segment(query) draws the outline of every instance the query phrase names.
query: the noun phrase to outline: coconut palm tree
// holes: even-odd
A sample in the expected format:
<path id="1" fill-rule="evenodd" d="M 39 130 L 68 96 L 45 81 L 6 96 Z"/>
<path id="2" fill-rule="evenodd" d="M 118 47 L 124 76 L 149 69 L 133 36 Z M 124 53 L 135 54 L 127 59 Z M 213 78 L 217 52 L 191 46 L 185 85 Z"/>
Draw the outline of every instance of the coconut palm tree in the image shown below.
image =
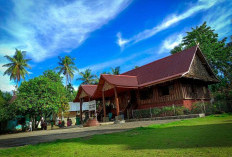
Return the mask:
<path id="1" fill-rule="evenodd" d="M 82 81 L 81 85 L 82 84 L 95 84 L 96 82 L 96 77 L 97 79 L 96 75 L 92 75 L 91 72 L 91 70 L 89 69 L 87 69 L 83 72 L 78 73 L 82 76 L 81 77 L 76 79 Z"/>
<path id="2" fill-rule="evenodd" d="M 77 67 L 76 67 L 74 62 L 75 58 L 71 58 L 70 56 L 60 57 L 59 55 L 58 59 L 59 57 L 59 63 L 58 61 L 59 66 L 54 69 L 56 69 L 60 71 L 57 73 L 61 74 L 62 73 L 66 78 L 66 88 L 69 82 L 70 84 L 72 80 L 73 79 L 75 70 L 78 70 Z"/>
<path id="3" fill-rule="evenodd" d="M 25 59 L 26 55 L 26 51 L 23 51 L 16 49 L 15 53 L 13 57 L 11 57 L 7 55 L 4 57 L 6 58 L 11 62 L 4 65 L 2 66 L 4 67 L 8 67 L 6 71 L 4 73 L 5 76 L 6 74 L 10 76 L 10 80 L 14 79 L 13 80 L 16 82 L 16 88 L 18 88 L 18 85 L 21 80 L 21 79 L 25 80 L 25 76 L 30 74 L 29 73 L 26 69 L 27 68 L 31 68 L 28 63 L 31 59 Z"/>
<path id="4" fill-rule="evenodd" d="M 111 68 L 112 73 L 111 71 L 112 76 L 113 75 L 119 75 L 120 73 L 120 66 L 117 67 L 113 68 Z"/>

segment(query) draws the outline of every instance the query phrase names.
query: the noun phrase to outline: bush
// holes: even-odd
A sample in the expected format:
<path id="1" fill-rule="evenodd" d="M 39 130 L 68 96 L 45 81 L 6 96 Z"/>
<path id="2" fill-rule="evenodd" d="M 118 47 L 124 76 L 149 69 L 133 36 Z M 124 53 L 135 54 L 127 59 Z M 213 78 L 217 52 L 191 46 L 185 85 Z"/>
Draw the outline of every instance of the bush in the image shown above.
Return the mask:
<path id="1" fill-rule="evenodd" d="M 176 107 L 175 108 L 175 114 L 178 115 L 184 115 L 185 114 L 184 111 L 186 108 L 182 106 L 178 106 Z"/>
<path id="2" fill-rule="evenodd" d="M 192 114 L 191 113 L 191 111 L 187 108 L 184 107 L 184 115 Z"/>
<path id="3" fill-rule="evenodd" d="M 134 118 L 149 118 L 151 116 L 150 113 L 150 109 L 145 109 L 141 110 L 134 110 L 133 113 Z"/>
<path id="4" fill-rule="evenodd" d="M 195 114 L 204 113 L 203 107 L 203 103 L 201 102 L 197 102 L 193 103 L 193 104 L 191 108 L 191 113 Z"/>
<path id="5" fill-rule="evenodd" d="M 193 104 L 192 107 L 191 112 L 195 114 L 204 113 L 207 115 L 213 114 L 217 111 L 216 106 L 211 104 L 212 103 L 206 102 L 197 102 Z"/>
<path id="6" fill-rule="evenodd" d="M 152 108 L 151 110 L 152 116 L 160 116 L 161 112 L 161 108 L 155 107 L 157 108 Z"/>
<path id="7" fill-rule="evenodd" d="M 214 114 L 216 110 L 216 107 L 212 105 L 212 104 L 207 102 L 207 103 L 202 104 L 205 106 L 205 114 L 208 115 Z"/>
<path id="8" fill-rule="evenodd" d="M 215 108 L 215 113 L 219 114 L 222 113 L 228 112 L 228 108 L 225 102 L 223 101 L 217 101 L 213 104 L 214 110 Z"/>
<path id="9" fill-rule="evenodd" d="M 174 115 L 174 110 L 172 106 L 166 106 L 162 108 L 161 109 L 161 113 L 165 116 L 170 116 Z"/>

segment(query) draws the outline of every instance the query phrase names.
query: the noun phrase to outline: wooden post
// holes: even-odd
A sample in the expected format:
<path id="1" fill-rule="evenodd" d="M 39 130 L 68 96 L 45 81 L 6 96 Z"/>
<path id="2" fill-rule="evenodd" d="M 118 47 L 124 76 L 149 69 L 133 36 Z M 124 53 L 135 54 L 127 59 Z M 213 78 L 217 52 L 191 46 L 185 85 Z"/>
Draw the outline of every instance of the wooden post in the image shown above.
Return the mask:
<path id="1" fill-rule="evenodd" d="M 116 116 L 120 115 L 119 114 L 119 104 L 118 97 L 116 89 L 116 87 L 114 87 L 115 98 L 116 112 Z"/>
<path id="2" fill-rule="evenodd" d="M 132 119 L 134 119 L 133 108 L 132 110 Z"/>
<path id="3" fill-rule="evenodd" d="M 150 109 L 150 117 L 152 118 L 151 106 Z"/>
<path id="4" fill-rule="evenodd" d="M 89 112 L 89 120 L 90 118 L 91 115 L 90 114 L 90 109 Z M 89 103 L 90 101 L 90 96 L 89 98 Z"/>
<path id="5" fill-rule="evenodd" d="M 102 97 L 103 105 L 104 117 L 106 117 L 106 113 L 105 102 L 104 91 L 102 91 Z"/>
<path id="6" fill-rule="evenodd" d="M 81 97 L 80 102 L 80 119 L 82 125 L 82 109 L 83 99 Z"/>

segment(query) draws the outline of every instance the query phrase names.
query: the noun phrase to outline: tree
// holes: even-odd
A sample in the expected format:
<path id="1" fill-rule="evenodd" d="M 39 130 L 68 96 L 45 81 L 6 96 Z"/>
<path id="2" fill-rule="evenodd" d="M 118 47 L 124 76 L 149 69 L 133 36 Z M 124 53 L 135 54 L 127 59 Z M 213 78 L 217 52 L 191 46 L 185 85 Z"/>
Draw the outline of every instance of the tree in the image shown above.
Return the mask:
<path id="1" fill-rule="evenodd" d="M 82 76 L 81 77 L 76 79 L 82 81 L 81 85 L 82 84 L 95 84 L 97 76 L 96 78 L 96 75 L 92 75 L 91 72 L 91 70 L 89 69 L 87 69 L 83 72 L 78 73 Z"/>
<path id="2" fill-rule="evenodd" d="M 74 62 L 75 58 L 71 58 L 70 56 L 60 57 L 59 55 L 58 59 L 59 57 L 59 63 L 58 61 L 59 66 L 55 68 L 60 71 L 57 73 L 61 74 L 61 72 L 64 76 L 65 74 L 66 80 L 66 88 L 69 82 L 70 84 L 72 79 L 73 79 L 75 70 L 77 70 L 77 67 L 76 67 Z"/>
<path id="3" fill-rule="evenodd" d="M 49 78 L 51 80 L 57 82 L 62 82 L 63 77 L 62 77 L 55 72 L 56 71 L 51 70 L 47 70 L 43 72 L 43 74 L 44 76 Z"/>
<path id="4" fill-rule="evenodd" d="M 33 120 L 33 125 L 37 116 L 42 116 L 46 118 L 52 114 L 57 114 L 66 110 L 69 108 L 66 89 L 65 88 L 62 83 L 61 79 L 62 78 L 58 79 L 59 75 L 53 71 L 47 71 L 42 75 L 34 78 L 27 81 L 22 82 L 22 83 L 18 90 L 17 98 L 14 102 L 14 104 L 22 115 L 24 115 L 29 114 L 30 116 Z M 57 81 L 54 81 L 54 77 L 55 79 Z"/>
<path id="5" fill-rule="evenodd" d="M 75 99 L 77 93 L 72 85 L 73 84 L 68 84 L 67 88 L 66 89 L 67 93 L 67 97 L 70 103 L 71 102 Z"/>
<path id="6" fill-rule="evenodd" d="M 1 122 L 14 118 L 16 115 L 16 110 L 17 110 L 14 105 L 10 104 L 9 101 L 11 100 L 12 96 L 9 92 L 2 92 L 0 89 L 0 122 Z"/>
<path id="7" fill-rule="evenodd" d="M 135 69 L 139 68 L 140 67 L 136 65 L 134 68 Z"/>
<path id="8" fill-rule="evenodd" d="M 25 80 L 25 76 L 30 74 L 28 72 L 26 69 L 27 68 L 31 68 L 28 64 L 28 62 L 32 59 L 25 59 L 26 55 L 26 51 L 23 51 L 16 49 L 15 54 L 13 57 L 11 57 L 7 55 L 5 57 L 11 62 L 4 65 L 3 66 L 3 67 L 7 67 L 7 69 L 4 73 L 5 76 L 6 74 L 10 76 L 10 80 L 14 79 L 13 80 L 17 83 L 16 85 L 16 88 L 18 88 L 18 83 L 22 80 L 21 79 Z"/>
<path id="9" fill-rule="evenodd" d="M 180 52 L 184 49 L 182 44 L 181 44 L 177 46 L 172 49 L 170 53 L 173 54 L 179 52 Z"/>
<path id="10" fill-rule="evenodd" d="M 173 54 L 193 46 L 199 43 L 199 46 L 202 52 L 205 56 L 208 62 L 217 76 L 220 80 L 220 83 L 213 85 L 210 86 L 210 89 L 216 99 L 217 98 L 224 99 L 226 103 L 229 110 L 232 111 L 232 99 L 231 101 L 232 95 L 232 61 L 232 43 L 226 43 L 227 38 L 225 38 L 220 41 L 218 39 L 218 34 L 214 32 L 215 31 L 208 26 L 207 25 L 205 21 L 201 26 L 197 26 L 196 28 L 192 28 L 192 32 L 187 32 L 187 34 L 183 39 L 181 43 L 181 44 L 174 48 L 171 52 Z"/>
<path id="11" fill-rule="evenodd" d="M 120 66 L 118 66 L 114 68 L 111 68 L 112 73 L 110 74 L 115 75 L 119 75 L 120 73 Z"/>
<path id="12" fill-rule="evenodd" d="M 110 74 L 112 73 L 108 72 L 105 71 L 101 74 Z"/>

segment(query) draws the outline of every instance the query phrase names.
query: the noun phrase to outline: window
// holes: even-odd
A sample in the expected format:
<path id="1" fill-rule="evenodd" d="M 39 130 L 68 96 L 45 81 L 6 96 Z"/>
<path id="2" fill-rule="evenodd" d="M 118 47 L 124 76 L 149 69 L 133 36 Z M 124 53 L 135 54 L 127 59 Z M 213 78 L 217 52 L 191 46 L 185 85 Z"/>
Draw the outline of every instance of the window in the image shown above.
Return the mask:
<path id="1" fill-rule="evenodd" d="M 191 91 L 192 93 L 196 93 L 196 90 L 194 85 L 192 83 L 191 86 Z"/>
<path id="2" fill-rule="evenodd" d="M 160 92 L 161 96 L 169 95 L 170 94 L 169 87 L 170 86 L 164 86 L 160 87 Z"/>
<path id="3" fill-rule="evenodd" d="M 139 93 L 140 93 L 140 99 L 142 100 L 151 99 L 153 95 L 153 88 L 149 87 L 147 88 L 142 89 Z"/>

